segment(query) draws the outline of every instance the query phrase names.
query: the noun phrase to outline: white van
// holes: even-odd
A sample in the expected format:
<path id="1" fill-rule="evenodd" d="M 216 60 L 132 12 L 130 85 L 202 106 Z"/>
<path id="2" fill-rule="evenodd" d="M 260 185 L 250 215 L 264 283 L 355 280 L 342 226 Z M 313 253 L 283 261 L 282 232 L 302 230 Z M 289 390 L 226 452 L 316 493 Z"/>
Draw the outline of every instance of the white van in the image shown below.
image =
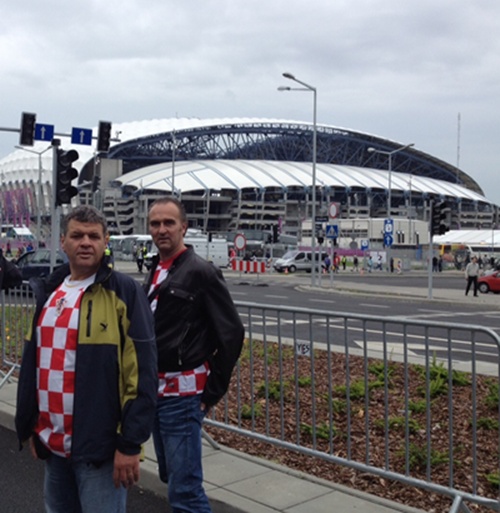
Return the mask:
<path id="1" fill-rule="evenodd" d="M 281 258 L 277 259 L 274 263 L 274 269 L 279 272 L 286 272 L 293 273 L 297 271 L 302 271 L 311 272 L 312 268 L 312 252 L 310 251 L 292 250 L 294 251 L 289 251 Z M 317 269 L 320 270 L 323 262 L 327 256 L 326 251 L 315 251 L 315 256 L 317 264 Z"/>
<path id="2" fill-rule="evenodd" d="M 184 243 L 193 247 L 193 250 L 201 257 L 213 263 L 220 268 L 226 268 L 229 264 L 229 256 L 228 243 L 226 239 L 213 238 L 210 242 L 208 239 L 207 235 L 193 235 L 189 229 L 184 239 Z M 145 258 L 145 265 L 148 270 L 151 268 L 153 255 L 157 254 L 158 250 L 152 241 L 149 235 L 150 241 L 148 247 L 148 252 Z"/>

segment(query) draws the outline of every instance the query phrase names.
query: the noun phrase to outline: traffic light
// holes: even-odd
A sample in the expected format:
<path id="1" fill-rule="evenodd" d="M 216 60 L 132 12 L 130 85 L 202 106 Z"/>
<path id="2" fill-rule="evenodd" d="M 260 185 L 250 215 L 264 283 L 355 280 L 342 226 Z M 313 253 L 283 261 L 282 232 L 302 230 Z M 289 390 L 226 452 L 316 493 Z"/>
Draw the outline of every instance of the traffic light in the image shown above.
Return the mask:
<path id="1" fill-rule="evenodd" d="M 101 121 L 100 120 L 98 129 L 98 133 L 97 152 L 107 152 L 109 149 L 111 136 L 112 124 L 111 122 Z"/>
<path id="2" fill-rule="evenodd" d="M 55 189 L 55 205 L 71 204 L 71 198 L 78 194 L 78 189 L 70 184 L 78 175 L 78 171 L 71 166 L 79 157 L 78 151 L 73 150 L 65 151 L 61 149 L 57 149 L 57 177 Z"/>
<path id="3" fill-rule="evenodd" d="M 23 112 L 22 114 L 21 121 L 20 135 L 19 144 L 26 146 L 33 146 L 34 140 L 34 135 L 36 120 L 36 114 Z"/>
<path id="4" fill-rule="evenodd" d="M 432 207 L 431 230 L 431 235 L 442 235 L 450 230 L 451 210 L 448 206 L 447 202 L 443 201 L 439 203 L 434 203 Z"/>
<path id="5" fill-rule="evenodd" d="M 279 241 L 279 234 L 278 225 L 276 224 L 275 223 L 272 227 L 272 242 L 274 243 L 278 243 Z"/>

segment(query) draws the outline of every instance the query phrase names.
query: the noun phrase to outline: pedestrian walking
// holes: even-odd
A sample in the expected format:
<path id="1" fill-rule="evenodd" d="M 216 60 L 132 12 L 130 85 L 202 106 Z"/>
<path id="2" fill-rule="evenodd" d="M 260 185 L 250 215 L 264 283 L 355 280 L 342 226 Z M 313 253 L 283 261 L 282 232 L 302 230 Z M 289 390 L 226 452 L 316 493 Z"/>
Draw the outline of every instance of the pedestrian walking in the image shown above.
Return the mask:
<path id="1" fill-rule="evenodd" d="M 477 257 L 473 256 L 471 260 L 467 265 L 465 271 L 465 276 L 467 283 L 465 293 L 466 297 L 468 295 L 471 285 L 473 285 L 473 291 L 476 298 L 478 295 L 478 284 L 479 266 Z"/>
<path id="2" fill-rule="evenodd" d="M 188 224 L 185 209 L 180 201 L 172 197 L 157 199 L 150 207 L 148 218 L 150 233 L 159 252 L 153 259 L 146 286 L 154 317 L 158 354 L 159 382 L 157 410 L 153 436 L 161 480 L 168 484 L 168 497 L 173 513 L 190 512 L 205 513 L 211 510 L 203 485 L 201 442 L 202 422 L 207 413 L 226 393 L 232 372 L 242 348 L 244 328 L 219 269 L 196 254 L 193 247 L 185 244 L 184 239 Z"/>
<path id="3" fill-rule="evenodd" d="M 135 280 L 108 267 L 103 257 L 108 235 L 105 217 L 92 206 L 80 206 L 66 216 L 61 227 L 61 245 L 70 262 L 59 267 L 47 278 L 35 278 L 30 281 L 37 303 L 30 333 L 25 344 L 17 391 L 16 430 L 21 444 L 29 443 L 33 456 L 45 460 L 44 497 L 46 511 L 53 513 L 125 513 L 127 489 L 138 481 L 141 446 L 150 436 L 155 415 L 157 380 L 157 358 L 152 313 L 143 290 Z"/>
<path id="4" fill-rule="evenodd" d="M 146 253 L 147 253 L 147 249 L 143 242 L 142 241 L 136 251 L 136 262 L 139 274 L 143 272 L 144 261 Z"/>

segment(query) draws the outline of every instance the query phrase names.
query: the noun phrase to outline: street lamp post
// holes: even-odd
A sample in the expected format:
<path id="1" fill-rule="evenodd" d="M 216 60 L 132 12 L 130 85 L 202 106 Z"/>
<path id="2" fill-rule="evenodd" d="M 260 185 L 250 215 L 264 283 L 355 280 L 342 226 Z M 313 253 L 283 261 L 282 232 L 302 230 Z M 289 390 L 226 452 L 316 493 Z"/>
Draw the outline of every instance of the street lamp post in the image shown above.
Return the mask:
<path id="1" fill-rule="evenodd" d="M 391 151 L 380 150 L 372 147 L 368 148 L 368 152 L 378 153 L 383 154 L 388 156 L 388 183 L 387 206 L 387 218 L 391 219 L 392 181 L 392 157 L 393 155 L 410 147 L 414 146 L 414 142 L 406 145 L 402 146 Z M 387 254 L 388 266 L 389 271 L 390 269 L 390 246 L 388 246 Z"/>
<path id="2" fill-rule="evenodd" d="M 171 180 L 172 196 L 176 196 L 175 187 L 175 172 L 176 150 L 176 144 L 175 129 L 173 129 L 172 132 L 172 167 Z"/>
<path id="3" fill-rule="evenodd" d="M 41 203 L 43 199 L 42 176 L 43 167 L 42 164 L 42 155 L 46 152 L 52 148 L 52 146 L 50 146 L 40 152 L 19 146 L 15 146 L 15 148 L 31 153 L 38 155 L 38 201 L 36 206 L 37 208 L 37 244 L 40 245 L 41 233 Z"/>
<path id="4" fill-rule="evenodd" d="M 317 269 L 316 254 L 316 239 L 315 234 L 316 224 L 316 172 L 317 150 L 317 89 L 314 87 L 298 79 L 290 73 L 283 73 L 283 77 L 294 81 L 302 85 L 304 87 L 298 88 L 284 87 L 282 86 L 277 89 L 280 91 L 311 91 L 313 94 L 313 130 L 312 163 L 312 182 L 311 207 L 312 227 L 311 250 L 312 263 L 311 274 L 311 284 L 314 288 L 316 284 L 316 273 Z"/>

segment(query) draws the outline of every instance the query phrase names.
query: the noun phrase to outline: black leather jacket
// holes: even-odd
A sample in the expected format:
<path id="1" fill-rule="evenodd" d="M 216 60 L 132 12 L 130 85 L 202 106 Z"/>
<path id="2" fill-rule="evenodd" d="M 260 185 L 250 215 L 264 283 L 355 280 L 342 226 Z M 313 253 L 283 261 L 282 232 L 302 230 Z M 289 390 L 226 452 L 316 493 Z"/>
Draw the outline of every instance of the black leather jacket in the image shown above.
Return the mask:
<path id="1" fill-rule="evenodd" d="M 227 391 L 232 371 L 240 355 L 244 336 L 244 328 L 228 290 L 221 271 L 215 266 L 197 255 L 189 245 L 187 250 L 177 257 L 170 269 L 167 277 L 158 288 L 158 302 L 155 314 L 155 326 L 158 354 L 158 367 L 160 372 L 191 370 L 209 360 L 211 372 L 201 400 L 208 406 L 216 404 Z M 159 260 L 156 256 L 145 285 L 147 294 Z M 156 294 L 154 293 L 150 295 L 150 302 Z"/>

